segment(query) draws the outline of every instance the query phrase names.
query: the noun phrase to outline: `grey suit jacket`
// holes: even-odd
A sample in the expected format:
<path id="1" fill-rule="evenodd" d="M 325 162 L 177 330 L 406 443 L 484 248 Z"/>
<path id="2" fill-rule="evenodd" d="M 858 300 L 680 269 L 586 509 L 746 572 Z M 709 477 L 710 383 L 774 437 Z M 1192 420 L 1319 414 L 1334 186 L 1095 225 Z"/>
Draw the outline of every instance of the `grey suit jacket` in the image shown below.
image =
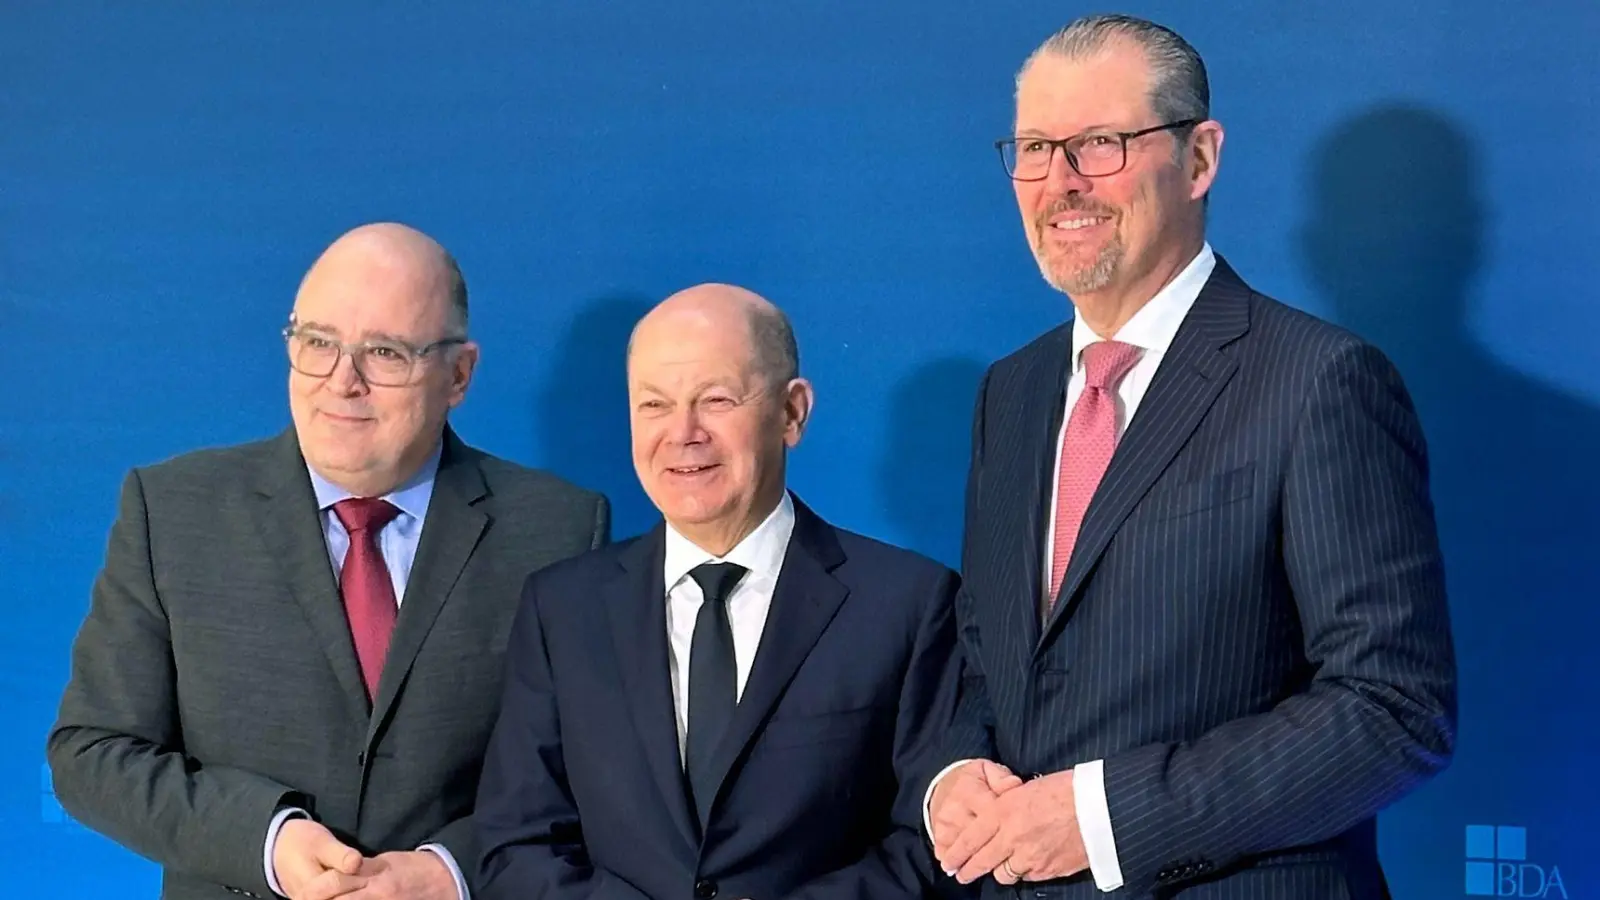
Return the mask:
<path id="1" fill-rule="evenodd" d="M 301 804 L 345 841 L 368 854 L 440 842 L 470 877 L 477 850 L 470 821 L 483 753 L 500 697 L 503 657 L 522 582 L 529 572 L 608 542 L 610 508 L 603 496 L 469 448 L 447 430 L 438 474 L 375 703 L 367 700 L 303 457 L 292 429 L 269 441 L 190 454 L 128 474 L 90 609 L 73 647 L 70 679 L 46 748 L 59 801 L 79 821 L 164 866 L 163 898 L 175 900 L 271 894 L 263 870 L 264 838 L 278 807 Z"/>

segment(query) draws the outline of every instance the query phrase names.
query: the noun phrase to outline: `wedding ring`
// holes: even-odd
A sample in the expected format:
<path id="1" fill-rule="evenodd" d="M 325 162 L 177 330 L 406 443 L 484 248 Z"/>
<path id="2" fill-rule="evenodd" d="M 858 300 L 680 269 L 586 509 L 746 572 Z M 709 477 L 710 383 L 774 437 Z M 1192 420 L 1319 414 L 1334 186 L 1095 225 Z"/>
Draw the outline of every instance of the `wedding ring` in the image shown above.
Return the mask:
<path id="1" fill-rule="evenodd" d="M 1023 877 L 1011 867 L 1008 860 L 1002 862 L 1002 867 L 1006 874 L 1014 881 L 1021 881 Z"/>

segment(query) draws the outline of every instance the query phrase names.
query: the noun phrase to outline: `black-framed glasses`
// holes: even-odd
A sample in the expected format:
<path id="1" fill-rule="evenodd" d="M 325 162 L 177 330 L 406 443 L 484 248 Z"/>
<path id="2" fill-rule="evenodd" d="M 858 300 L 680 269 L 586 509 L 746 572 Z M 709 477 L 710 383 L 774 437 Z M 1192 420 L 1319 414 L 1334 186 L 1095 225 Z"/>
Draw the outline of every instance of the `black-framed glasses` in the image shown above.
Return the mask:
<path id="1" fill-rule="evenodd" d="M 282 333 L 287 345 L 291 365 L 297 372 L 312 377 L 328 377 L 335 371 L 342 356 L 349 355 L 360 377 L 369 385 L 398 387 L 410 384 L 417 366 L 426 357 L 440 348 L 467 343 L 466 337 L 446 337 L 420 347 L 397 339 L 376 339 L 352 344 L 339 341 L 324 332 L 303 329 L 291 323 Z"/>
<path id="2" fill-rule="evenodd" d="M 1060 149 L 1073 170 L 1083 177 L 1104 177 L 1120 173 L 1126 165 L 1128 141 L 1148 134 L 1198 125 L 1201 119 L 1185 119 L 1130 132 L 1092 131 L 1062 139 L 1051 139 L 1033 136 L 1004 138 L 995 142 L 1008 175 L 1016 181 L 1038 181 L 1047 178 L 1056 149 Z"/>

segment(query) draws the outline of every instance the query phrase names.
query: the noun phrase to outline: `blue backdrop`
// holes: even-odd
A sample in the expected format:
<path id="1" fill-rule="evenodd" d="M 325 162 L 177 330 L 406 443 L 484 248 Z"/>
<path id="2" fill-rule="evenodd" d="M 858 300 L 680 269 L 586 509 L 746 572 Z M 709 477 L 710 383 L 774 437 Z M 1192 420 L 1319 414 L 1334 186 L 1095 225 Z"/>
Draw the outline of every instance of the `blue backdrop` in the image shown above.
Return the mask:
<path id="1" fill-rule="evenodd" d="M 195 447 L 258 438 L 286 425 L 285 360 L 278 335 L 299 277 L 327 241 L 359 222 L 394 217 L 433 233 L 462 260 L 485 362 L 457 425 L 470 441 L 608 492 L 623 536 L 651 518 L 628 465 L 622 367 L 625 333 L 649 302 L 702 279 L 745 283 L 790 311 L 820 400 L 814 427 L 794 458 L 793 485 L 836 522 L 955 561 L 971 397 L 983 366 L 1061 320 L 1066 301 L 1040 281 L 991 141 L 1009 129 L 1013 69 L 1047 32 L 1086 10 L 1074 4 L 701 0 L 695 3 L 133 3 L 7 0 L 0 8 L 0 311 L 7 328 L 0 373 L 0 556 L 8 581 L 0 646 L 0 852 L 13 896 L 155 895 L 156 869 L 61 817 L 43 770 L 43 746 L 125 469 Z M 1129 2 L 1126 8 L 1182 31 L 1205 54 L 1226 139 L 1210 239 L 1257 288 L 1365 333 L 1391 352 L 1413 387 L 1431 442 L 1461 663 L 1462 727 L 1455 766 L 1382 818 L 1382 853 L 1398 898 L 1463 897 L 1468 861 L 1491 862 L 1502 892 L 1600 896 L 1597 682 L 1586 656 L 1600 623 L 1600 361 L 1596 215 L 1600 4 L 1563 0 L 1513 12 L 1488 0 Z"/>

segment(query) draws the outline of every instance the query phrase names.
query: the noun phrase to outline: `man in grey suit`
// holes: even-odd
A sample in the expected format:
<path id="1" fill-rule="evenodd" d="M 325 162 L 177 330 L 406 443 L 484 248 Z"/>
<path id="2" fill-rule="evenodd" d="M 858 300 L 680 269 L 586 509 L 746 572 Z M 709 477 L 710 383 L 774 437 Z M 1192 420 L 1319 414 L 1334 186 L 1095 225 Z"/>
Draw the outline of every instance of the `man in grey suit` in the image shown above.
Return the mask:
<path id="1" fill-rule="evenodd" d="M 287 331 L 292 428 L 268 441 L 190 454 L 129 474 L 89 612 L 74 645 L 71 675 L 47 749 L 60 802 L 75 818 L 164 867 L 163 898 L 283 895 L 293 900 L 466 899 L 475 851 L 471 821 L 481 760 L 498 704 L 503 655 L 522 581 L 529 572 L 607 542 L 610 510 L 604 497 L 467 447 L 446 424 L 447 413 L 464 399 L 480 351 L 467 337 L 466 289 L 458 268 L 444 248 L 413 229 L 388 223 L 359 227 L 331 245 L 303 279 Z"/>

